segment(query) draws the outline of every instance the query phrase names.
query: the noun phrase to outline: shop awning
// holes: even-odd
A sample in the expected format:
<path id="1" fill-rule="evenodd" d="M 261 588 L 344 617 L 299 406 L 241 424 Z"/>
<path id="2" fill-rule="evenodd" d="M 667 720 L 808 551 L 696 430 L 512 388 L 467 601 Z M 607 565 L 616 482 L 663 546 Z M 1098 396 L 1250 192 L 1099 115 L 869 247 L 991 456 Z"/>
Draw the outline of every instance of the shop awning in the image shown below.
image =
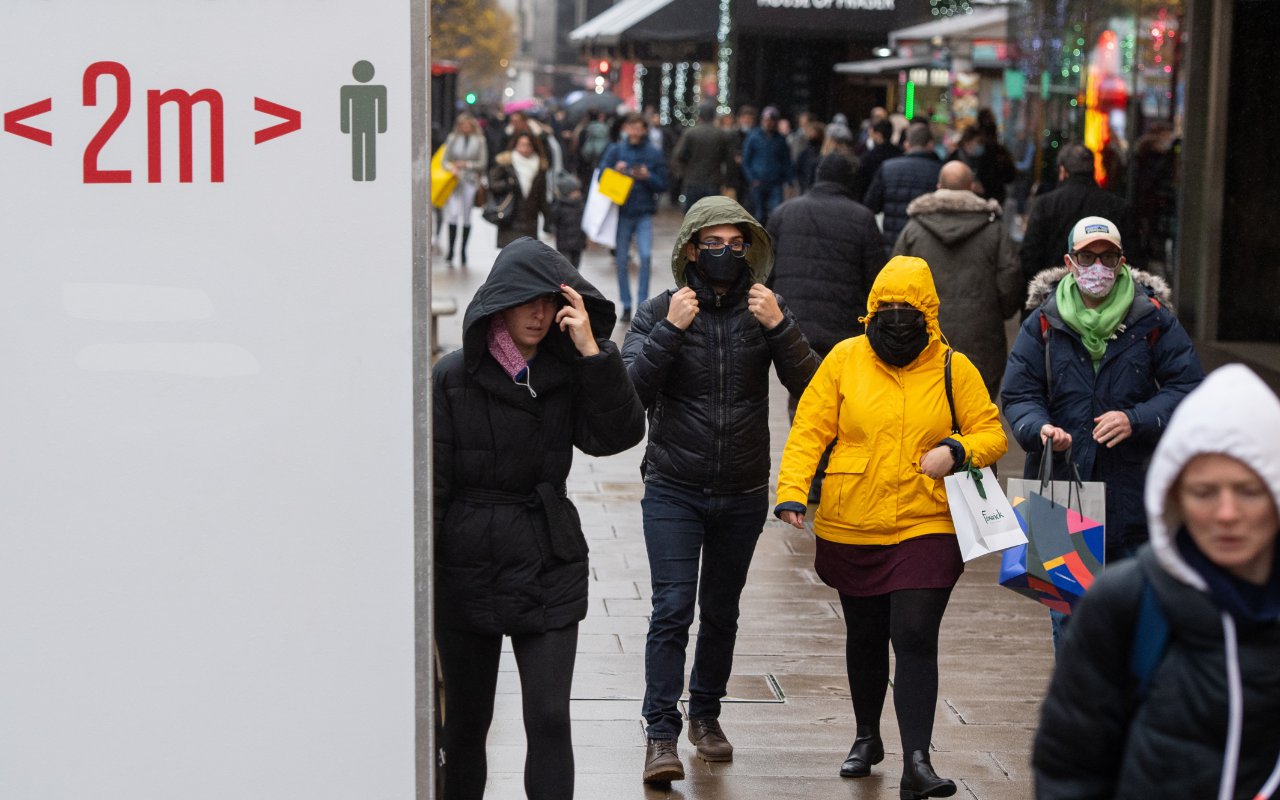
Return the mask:
<path id="1" fill-rule="evenodd" d="M 569 35 L 569 41 L 580 44 L 616 45 L 625 40 L 649 42 L 713 40 L 718 22 L 716 6 L 706 0 L 623 0 L 572 31 Z"/>
<path id="2" fill-rule="evenodd" d="M 892 48 L 905 41 L 928 41 L 939 37 L 943 39 L 1006 39 L 1008 31 L 1008 7 L 1002 6 L 997 8 L 977 9 L 970 13 L 957 15 L 892 31 L 889 35 L 889 46 Z"/>
<path id="3" fill-rule="evenodd" d="M 835 72 L 841 74 L 864 75 L 880 75 L 918 67 L 926 67 L 932 65 L 934 61 L 929 57 L 889 57 L 850 62 L 837 63 L 834 67 Z"/>

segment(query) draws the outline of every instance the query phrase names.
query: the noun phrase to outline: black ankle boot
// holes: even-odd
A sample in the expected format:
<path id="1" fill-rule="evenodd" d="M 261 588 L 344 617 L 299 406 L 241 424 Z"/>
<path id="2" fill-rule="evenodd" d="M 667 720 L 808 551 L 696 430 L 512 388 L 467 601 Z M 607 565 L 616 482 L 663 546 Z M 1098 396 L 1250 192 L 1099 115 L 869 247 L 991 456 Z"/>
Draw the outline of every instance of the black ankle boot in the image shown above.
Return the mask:
<path id="1" fill-rule="evenodd" d="M 463 268 L 467 266 L 467 248 L 470 235 L 472 230 L 470 226 L 463 226 L 462 230 L 460 248 L 460 264 Z"/>
<path id="2" fill-rule="evenodd" d="M 883 744 L 877 727 L 868 725 L 858 725 L 856 737 L 847 757 L 842 764 L 839 773 L 841 777 L 865 777 L 869 775 L 872 765 L 880 763 L 884 758 Z"/>
<path id="3" fill-rule="evenodd" d="M 949 797 L 955 794 L 957 790 L 956 784 L 951 780 L 939 777 L 933 769 L 927 751 L 917 750 L 904 755 L 903 775 L 900 784 L 900 800 L 919 800 L 932 797 Z"/>
<path id="4" fill-rule="evenodd" d="M 457 237 L 458 226 L 455 223 L 448 225 L 448 250 L 445 261 L 452 266 L 454 255 L 455 241 Z"/>

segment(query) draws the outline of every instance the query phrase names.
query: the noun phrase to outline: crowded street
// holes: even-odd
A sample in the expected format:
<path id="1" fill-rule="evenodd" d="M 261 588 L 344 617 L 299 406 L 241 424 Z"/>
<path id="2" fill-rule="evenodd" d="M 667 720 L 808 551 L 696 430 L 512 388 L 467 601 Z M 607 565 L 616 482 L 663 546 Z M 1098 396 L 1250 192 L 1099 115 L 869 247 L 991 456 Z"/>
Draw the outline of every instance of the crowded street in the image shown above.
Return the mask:
<path id="1" fill-rule="evenodd" d="M 639 782 L 645 737 L 640 708 L 644 690 L 644 648 L 651 593 L 640 511 L 642 446 L 611 457 L 576 457 L 568 484 L 590 546 L 590 600 L 586 619 L 581 623 L 571 702 L 578 797 L 807 800 L 813 797 L 898 798 L 897 776 L 889 771 L 855 783 L 836 775 L 854 723 L 845 676 L 843 627 L 839 599 L 813 572 L 813 536 L 771 519 L 758 544 L 743 598 L 738 642 L 722 720 L 738 748 L 733 763 L 717 764 L 687 757 L 687 780 L 664 787 Z M 1031 796 L 1030 749 L 1053 659 L 1048 617 L 1043 607 L 997 585 L 998 556 L 968 564 L 942 624 L 939 661 L 940 683 L 934 742 L 934 762 L 962 785 L 958 796 L 983 800 L 1023 800 Z M 521 721 L 520 684 L 509 643 L 503 656 L 489 747 L 489 799 L 522 799 L 525 737 Z M 468 269 L 433 266 L 432 296 L 453 299 L 462 310 L 496 256 L 493 227 L 477 219 Z M 772 382 L 770 433 L 774 477 L 788 429 L 784 389 Z M 609 251 L 594 245 L 583 255 L 582 274 L 604 287 L 614 279 Z M 679 211 L 666 207 L 655 218 L 655 251 L 666 253 L 679 225 Z M 440 347 L 449 351 L 461 343 L 461 313 L 440 319 Z M 1001 474 L 1018 474 L 1022 453 L 1012 451 L 1000 461 Z M 673 286 L 669 270 L 654 268 L 654 293 Z M 619 323 L 613 337 L 620 343 L 627 329 Z"/>

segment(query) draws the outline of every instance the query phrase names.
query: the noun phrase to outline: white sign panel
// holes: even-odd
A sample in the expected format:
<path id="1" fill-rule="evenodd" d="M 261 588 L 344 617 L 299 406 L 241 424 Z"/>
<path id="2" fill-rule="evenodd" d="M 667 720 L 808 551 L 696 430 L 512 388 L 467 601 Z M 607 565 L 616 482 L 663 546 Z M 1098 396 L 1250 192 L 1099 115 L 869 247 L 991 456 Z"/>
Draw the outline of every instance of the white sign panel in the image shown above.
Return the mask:
<path id="1" fill-rule="evenodd" d="M 410 2 L 396 0 L 5 0 L 0 40 L 0 513 L 0 798 L 31 799 L 412 798 L 414 790 L 414 727 Z"/>

